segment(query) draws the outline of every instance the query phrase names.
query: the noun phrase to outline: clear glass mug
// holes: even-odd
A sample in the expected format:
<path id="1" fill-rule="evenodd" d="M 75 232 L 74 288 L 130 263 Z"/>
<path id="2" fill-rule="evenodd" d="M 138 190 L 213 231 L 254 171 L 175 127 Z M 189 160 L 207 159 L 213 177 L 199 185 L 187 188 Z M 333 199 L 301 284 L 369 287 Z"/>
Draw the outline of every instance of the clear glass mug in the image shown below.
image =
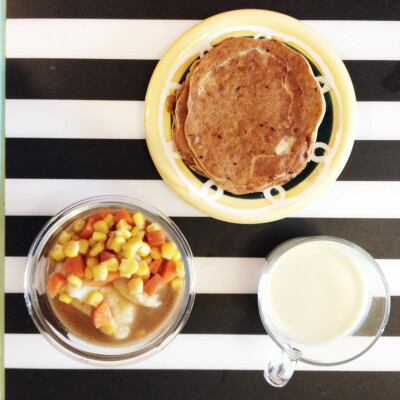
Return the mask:
<path id="1" fill-rule="evenodd" d="M 276 387 L 284 387 L 290 379 L 295 369 L 297 361 L 319 366 L 332 366 L 346 363 L 360 356 L 372 347 L 382 334 L 389 318 L 390 306 L 390 295 L 388 285 L 385 277 L 375 260 L 364 250 L 351 242 L 338 238 L 323 236 L 299 238 L 287 241 L 276 248 L 267 256 L 267 260 L 261 272 L 258 290 L 258 303 L 261 320 L 268 334 L 278 347 L 279 353 L 270 355 L 264 374 L 266 381 Z M 302 314 L 302 304 L 303 299 L 295 298 L 301 291 L 302 286 L 309 289 L 309 280 L 302 282 L 302 278 L 294 275 L 285 276 L 281 274 L 291 269 L 281 270 L 280 275 L 275 272 L 291 259 L 295 263 L 302 258 L 294 258 L 301 249 L 316 250 L 320 244 L 329 246 L 346 257 L 360 274 L 360 281 L 363 292 L 362 310 L 347 330 L 326 340 L 313 340 L 313 332 L 323 328 L 316 314 L 309 310 Z M 286 293 L 287 287 L 283 286 L 281 291 L 276 283 L 297 280 L 292 283 L 294 290 Z M 278 315 L 277 311 L 281 305 L 276 302 L 288 300 L 285 306 L 288 315 Z M 293 318 L 298 327 L 303 328 L 302 335 L 294 330 L 296 325 L 290 326 L 291 311 L 290 306 L 295 313 Z M 342 288 L 332 286 L 332 295 L 342 297 Z M 309 323 L 302 327 L 301 322 L 302 316 Z M 335 320 L 334 315 L 324 321 L 328 326 L 330 319 Z M 308 293 L 318 293 L 310 289 Z M 274 297 L 275 293 L 279 293 L 279 297 Z M 283 300 L 279 299 L 280 295 L 284 296 Z M 267 287 L 274 282 L 275 286 Z M 320 301 L 315 297 L 314 302 Z M 329 279 L 328 275 L 323 277 Z"/>

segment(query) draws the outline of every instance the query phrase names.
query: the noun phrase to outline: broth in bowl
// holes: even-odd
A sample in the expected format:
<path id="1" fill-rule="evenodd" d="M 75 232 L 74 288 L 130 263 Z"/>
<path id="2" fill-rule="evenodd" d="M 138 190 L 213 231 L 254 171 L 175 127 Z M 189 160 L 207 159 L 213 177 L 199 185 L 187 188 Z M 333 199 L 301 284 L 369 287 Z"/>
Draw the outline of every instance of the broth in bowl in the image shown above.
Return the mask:
<path id="1" fill-rule="evenodd" d="M 178 247 L 166 234 L 160 225 L 147 218 L 142 212 L 124 208 L 116 209 L 107 208 L 94 211 L 89 215 L 74 220 L 59 233 L 52 244 L 46 272 L 46 291 L 51 307 L 59 321 L 71 332 L 82 339 L 101 345 L 121 345 L 139 340 L 157 331 L 172 316 L 178 313 L 182 303 L 185 290 L 185 268 Z"/>

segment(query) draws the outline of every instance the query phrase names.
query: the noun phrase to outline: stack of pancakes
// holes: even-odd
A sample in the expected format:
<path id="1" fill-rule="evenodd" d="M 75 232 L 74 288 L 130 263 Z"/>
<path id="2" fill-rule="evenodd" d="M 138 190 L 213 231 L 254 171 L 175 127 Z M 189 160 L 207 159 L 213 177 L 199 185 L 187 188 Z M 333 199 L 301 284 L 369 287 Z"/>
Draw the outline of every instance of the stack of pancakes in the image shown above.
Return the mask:
<path id="1" fill-rule="evenodd" d="M 174 115 L 172 130 L 174 142 L 185 163 L 196 172 L 211 179 L 224 190 L 238 195 L 261 191 L 274 185 L 283 185 L 292 179 L 304 169 L 310 158 L 310 149 L 316 138 L 317 130 L 325 112 L 325 104 L 322 92 L 306 59 L 299 53 L 274 39 L 229 38 L 219 44 L 193 64 L 185 80 L 179 90 L 168 98 L 167 108 Z"/>

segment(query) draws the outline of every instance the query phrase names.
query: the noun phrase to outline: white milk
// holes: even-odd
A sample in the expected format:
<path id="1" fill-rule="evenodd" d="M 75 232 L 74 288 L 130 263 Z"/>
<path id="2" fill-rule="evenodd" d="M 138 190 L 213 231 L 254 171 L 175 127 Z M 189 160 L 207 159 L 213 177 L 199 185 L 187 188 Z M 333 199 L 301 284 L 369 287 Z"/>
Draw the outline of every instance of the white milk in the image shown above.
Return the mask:
<path id="1" fill-rule="evenodd" d="M 295 246 L 278 259 L 272 267 L 268 274 L 264 294 L 269 316 L 278 328 L 288 337 L 304 343 L 321 343 L 345 336 L 355 330 L 362 320 L 370 303 L 365 281 L 359 269 L 351 259 L 344 251 L 340 245 L 327 241 L 314 241 Z"/>

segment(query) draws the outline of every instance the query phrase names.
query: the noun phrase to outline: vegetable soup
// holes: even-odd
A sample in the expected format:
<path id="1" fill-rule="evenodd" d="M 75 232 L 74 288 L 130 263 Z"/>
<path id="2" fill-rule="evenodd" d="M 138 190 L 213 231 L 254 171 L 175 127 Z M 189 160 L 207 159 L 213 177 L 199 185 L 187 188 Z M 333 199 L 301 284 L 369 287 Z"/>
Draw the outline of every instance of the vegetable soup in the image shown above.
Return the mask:
<path id="1" fill-rule="evenodd" d="M 140 339 L 156 331 L 171 316 L 177 313 L 183 300 L 185 281 L 185 270 L 181 255 L 175 243 L 168 238 L 161 226 L 147 219 L 142 213 L 122 208 L 113 210 L 109 208 L 93 214 L 84 219 L 78 218 L 59 234 L 51 249 L 47 268 L 46 289 L 51 306 L 61 323 L 70 331 L 81 338 L 94 343 L 109 345 L 120 345 Z"/>

